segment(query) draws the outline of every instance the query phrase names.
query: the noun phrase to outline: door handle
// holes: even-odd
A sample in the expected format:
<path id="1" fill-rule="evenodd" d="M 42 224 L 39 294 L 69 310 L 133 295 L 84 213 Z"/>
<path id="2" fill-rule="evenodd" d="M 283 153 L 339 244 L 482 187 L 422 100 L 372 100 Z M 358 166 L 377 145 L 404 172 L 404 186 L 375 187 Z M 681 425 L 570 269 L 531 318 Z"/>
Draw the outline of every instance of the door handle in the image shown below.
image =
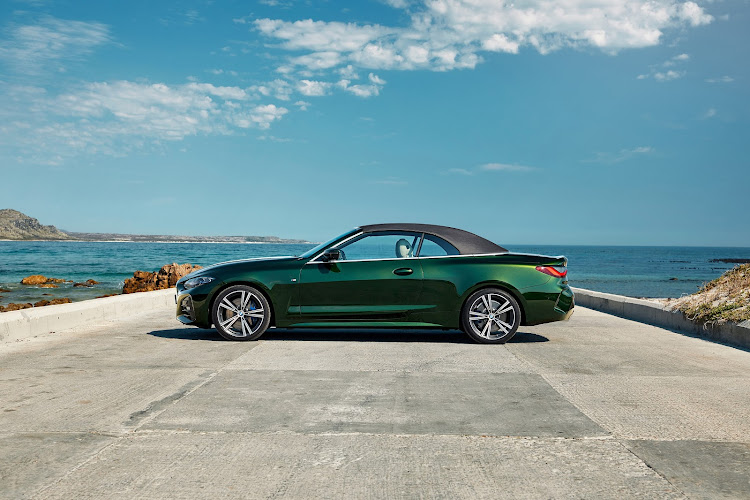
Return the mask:
<path id="1" fill-rule="evenodd" d="M 401 276 L 404 276 L 409 275 L 413 273 L 413 270 L 410 268 L 398 268 L 393 271 L 393 274 Z"/>

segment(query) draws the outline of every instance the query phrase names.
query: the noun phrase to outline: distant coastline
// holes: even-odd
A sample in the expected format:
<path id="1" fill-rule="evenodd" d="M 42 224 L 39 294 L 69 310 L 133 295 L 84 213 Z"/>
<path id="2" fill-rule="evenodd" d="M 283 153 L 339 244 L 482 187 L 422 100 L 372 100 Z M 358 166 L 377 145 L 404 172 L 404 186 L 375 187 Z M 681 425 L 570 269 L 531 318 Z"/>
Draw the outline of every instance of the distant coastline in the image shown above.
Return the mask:
<path id="1" fill-rule="evenodd" d="M 110 243 L 115 242 L 166 243 L 249 243 L 258 244 L 262 243 L 283 244 L 313 244 L 309 241 L 298 239 L 286 239 L 275 236 L 203 236 L 138 234 L 77 232 L 61 230 L 51 225 L 43 225 L 36 219 L 13 209 L 1 209 L 0 214 L 0 241 L 69 241 Z"/>
<path id="2" fill-rule="evenodd" d="M 4 239 L 0 238 L 0 242 L 51 242 L 74 243 L 150 243 L 173 244 L 235 244 L 239 245 L 243 244 L 250 245 L 275 244 L 304 244 L 315 245 L 321 243 L 303 240 L 289 239 L 282 239 L 270 241 L 240 241 L 208 240 L 195 241 L 185 240 L 120 240 L 116 239 L 106 240 L 93 240 L 71 239 L 66 240 L 54 239 L 25 239 L 21 240 L 15 239 Z"/>

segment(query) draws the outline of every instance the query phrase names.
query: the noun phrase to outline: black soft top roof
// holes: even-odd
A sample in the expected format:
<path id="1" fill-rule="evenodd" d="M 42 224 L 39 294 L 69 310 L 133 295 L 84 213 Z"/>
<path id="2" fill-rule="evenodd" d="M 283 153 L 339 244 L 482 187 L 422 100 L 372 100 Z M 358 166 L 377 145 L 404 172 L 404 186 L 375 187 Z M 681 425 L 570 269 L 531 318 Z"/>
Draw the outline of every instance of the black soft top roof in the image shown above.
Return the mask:
<path id="1" fill-rule="evenodd" d="M 443 239 L 455 247 L 461 255 L 474 254 L 490 254 L 508 252 L 508 250 L 486 239 L 472 233 L 460 229 L 438 225 L 407 223 L 389 223 L 385 224 L 377 224 L 360 226 L 361 230 L 366 233 L 370 232 L 387 231 L 399 231 L 422 232 L 436 236 Z"/>

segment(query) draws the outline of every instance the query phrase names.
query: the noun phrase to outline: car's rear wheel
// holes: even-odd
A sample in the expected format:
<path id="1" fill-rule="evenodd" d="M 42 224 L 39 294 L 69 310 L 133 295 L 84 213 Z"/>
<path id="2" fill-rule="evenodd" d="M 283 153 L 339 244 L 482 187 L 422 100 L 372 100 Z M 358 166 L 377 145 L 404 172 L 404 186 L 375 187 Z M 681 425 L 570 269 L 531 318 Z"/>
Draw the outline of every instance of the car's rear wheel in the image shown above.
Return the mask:
<path id="1" fill-rule="evenodd" d="M 462 329 L 475 341 L 481 343 L 492 343 L 501 344 L 506 342 L 514 336 L 520 324 L 521 312 L 517 301 L 510 293 L 498 288 L 486 288 L 476 292 L 467 299 L 462 309 L 461 316 Z"/>
<path id="2" fill-rule="evenodd" d="M 245 341 L 258 339 L 266 330 L 270 323 L 271 312 L 269 304 L 265 296 L 256 289 L 246 285 L 235 285 L 222 290 L 215 299 L 212 310 L 212 318 L 214 326 L 220 335 L 229 340 Z"/>

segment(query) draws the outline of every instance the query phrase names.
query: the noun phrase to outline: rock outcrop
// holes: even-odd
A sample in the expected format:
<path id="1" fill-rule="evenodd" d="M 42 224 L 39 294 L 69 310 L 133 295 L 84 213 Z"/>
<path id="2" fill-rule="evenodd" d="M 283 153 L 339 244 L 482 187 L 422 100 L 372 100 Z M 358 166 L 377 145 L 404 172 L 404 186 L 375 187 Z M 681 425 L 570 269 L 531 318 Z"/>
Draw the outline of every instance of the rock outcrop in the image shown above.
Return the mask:
<path id="1" fill-rule="evenodd" d="M 69 298 L 59 298 L 49 301 L 44 299 L 35 303 L 34 302 L 34 307 L 41 307 L 49 305 L 55 305 L 68 303 L 72 303 L 72 300 Z"/>
<path id="2" fill-rule="evenodd" d="M 38 285 L 47 283 L 48 278 L 42 275 L 32 275 L 22 279 L 20 283 L 26 285 Z"/>
<path id="3" fill-rule="evenodd" d="M 19 310 L 22 309 L 31 308 L 34 306 L 30 303 L 21 304 L 19 303 L 10 303 L 9 305 L 4 307 L 0 305 L 0 312 L 7 312 Z"/>
<path id="4" fill-rule="evenodd" d="M 49 284 L 64 283 L 70 281 L 68 280 L 46 277 L 42 275 L 32 275 L 22 279 L 20 283 L 26 285 L 42 285 Z"/>
<path id="5" fill-rule="evenodd" d="M 84 282 L 78 282 L 73 284 L 73 287 L 92 287 L 97 284 L 99 284 L 99 282 L 95 280 L 91 279 L 88 280 Z"/>
<path id="6" fill-rule="evenodd" d="M 9 209 L 2 209 L 0 212 L 0 239 L 15 240 L 70 240 L 75 239 L 51 225 L 43 225 L 36 219 L 15 210 Z"/>
<path id="7" fill-rule="evenodd" d="M 44 299 L 37 302 L 32 305 L 31 303 L 10 303 L 7 307 L 0 306 L 0 312 L 8 312 L 35 307 L 41 307 L 49 305 L 55 305 L 68 303 L 72 303 L 72 300 L 69 298 L 57 298 L 50 301 Z"/>
<path id="8" fill-rule="evenodd" d="M 173 263 L 162 267 L 158 272 L 154 272 L 136 271 L 133 276 L 125 281 L 123 289 L 123 293 L 125 294 L 158 290 L 174 287 L 179 279 L 203 267 L 199 266 L 194 266 L 190 264 L 179 264 Z"/>

